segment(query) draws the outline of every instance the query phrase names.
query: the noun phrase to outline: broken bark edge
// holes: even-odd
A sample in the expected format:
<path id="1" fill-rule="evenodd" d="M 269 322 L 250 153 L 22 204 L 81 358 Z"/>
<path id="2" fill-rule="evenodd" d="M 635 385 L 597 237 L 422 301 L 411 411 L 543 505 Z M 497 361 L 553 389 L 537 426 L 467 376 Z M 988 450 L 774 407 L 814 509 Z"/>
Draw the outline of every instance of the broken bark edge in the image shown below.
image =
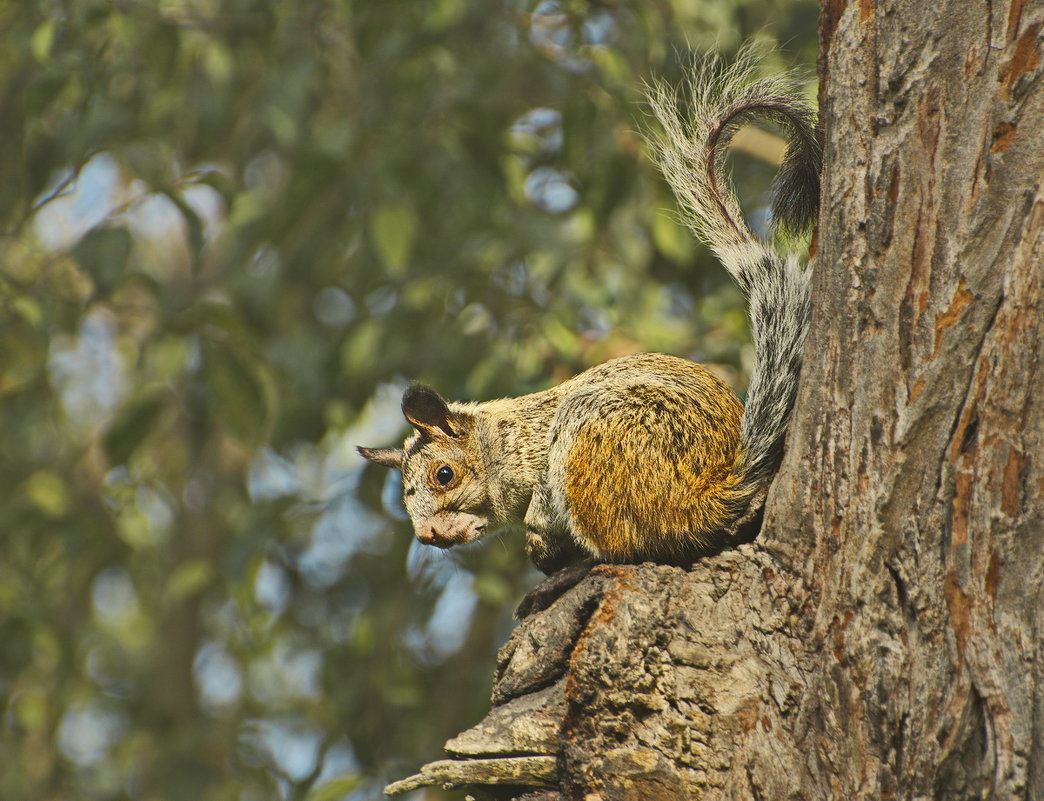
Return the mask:
<path id="1" fill-rule="evenodd" d="M 422 787 L 440 785 L 447 790 L 473 786 L 500 786 L 509 785 L 538 788 L 558 788 L 558 758 L 554 756 L 524 756 L 517 757 L 459 760 L 441 760 L 424 765 L 418 774 L 390 784 L 383 790 L 386 796 L 396 796 Z"/>

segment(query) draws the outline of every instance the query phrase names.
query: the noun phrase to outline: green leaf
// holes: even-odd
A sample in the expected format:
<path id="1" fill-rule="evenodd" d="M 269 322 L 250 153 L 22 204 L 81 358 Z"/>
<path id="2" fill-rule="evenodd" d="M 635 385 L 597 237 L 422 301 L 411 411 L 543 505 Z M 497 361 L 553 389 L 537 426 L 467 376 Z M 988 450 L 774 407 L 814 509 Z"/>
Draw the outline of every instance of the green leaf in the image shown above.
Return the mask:
<path id="1" fill-rule="evenodd" d="M 203 222 L 195 211 L 183 198 L 179 192 L 167 188 L 163 193 L 177 208 L 181 214 L 187 228 L 190 250 L 194 272 L 198 271 L 201 265 L 200 254 L 204 246 Z"/>
<path id="2" fill-rule="evenodd" d="M 502 576 L 488 572 L 483 572 L 476 575 L 474 583 L 474 589 L 479 598 L 491 605 L 497 607 L 502 607 L 509 603 L 512 597 L 512 588 Z"/>
<path id="3" fill-rule="evenodd" d="M 124 275 L 132 246 L 132 237 L 126 229 L 121 227 L 98 227 L 86 233 L 72 250 L 72 255 L 77 262 L 93 279 L 98 290 L 102 293 L 107 293 L 113 289 Z"/>
<path id="4" fill-rule="evenodd" d="M 166 600 L 171 603 L 175 603 L 198 593 L 210 582 L 214 574 L 214 570 L 211 564 L 205 559 L 191 559 L 181 564 L 169 577 L 165 590 Z"/>
<path id="5" fill-rule="evenodd" d="M 230 204 L 236 198 L 239 187 L 233 179 L 222 171 L 217 169 L 206 169 L 194 177 L 194 183 L 211 187 L 219 193 L 226 204 Z"/>
<path id="6" fill-rule="evenodd" d="M 331 780 L 310 791 L 306 797 L 306 801 L 338 801 L 353 791 L 359 783 L 359 777 L 355 775 L 346 775 Z"/>
<path id="7" fill-rule="evenodd" d="M 587 48 L 585 53 L 597 66 L 605 80 L 612 84 L 625 87 L 633 87 L 635 82 L 634 77 L 622 53 L 611 48 L 599 46 Z"/>
<path id="8" fill-rule="evenodd" d="M 0 674 L 7 676 L 13 675 L 32 663 L 32 650 L 33 630 L 31 624 L 22 617 L 11 617 L 0 621 L 0 642 L 3 642 L 3 647 L 0 651 Z M 23 713 L 28 710 L 23 706 Z"/>
<path id="9" fill-rule="evenodd" d="M 124 405 L 104 436 L 103 445 L 111 465 L 118 465 L 126 463 L 134 452 L 154 428 L 158 416 L 164 407 L 167 396 L 165 392 L 153 391 L 136 400 Z"/>
<path id="10" fill-rule="evenodd" d="M 346 375 L 354 375 L 363 374 L 373 363 L 381 351 L 380 343 L 382 332 L 377 320 L 365 320 L 352 327 L 341 348 L 341 364 L 342 372 Z"/>
<path id="11" fill-rule="evenodd" d="M 267 438 L 271 420 L 272 406 L 271 398 L 262 376 L 262 367 L 259 361 L 230 344 L 205 340 L 203 346 L 203 380 L 206 390 L 208 406 L 217 423 L 243 443 L 256 446 L 264 442 Z"/>
<path id="12" fill-rule="evenodd" d="M 51 470 L 43 469 L 36 471 L 28 478 L 23 486 L 25 495 L 33 505 L 49 517 L 55 518 L 62 517 L 68 511 L 70 500 L 68 489 L 64 480 L 59 474 Z"/>
<path id="13" fill-rule="evenodd" d="M 49 60 L 51 53 L 56 31 L 57 23 L 55 19 L 49 19 L 39 25 L 33 33 L 30 42 L 30 48 L 33 55 L 39 62 L 43 63 Z"/>
<path id="14" fill-rule="evenodd" d="M 405 270 L 412 249 L 416 231 L 416 218 L 412 210 L 407 205 L 396 203 L 387 203 L 378 207 L 372 216 L 370 222 L 370 232 L 374 249 L 387 270 L 394 277 L 401 276 Z"/>
<path id="15" fill-rule="evenodd" d="M 28 318 L 39 318 L 40 313 L 38 305 L 28 298 L 18 298 L 12 305 L 16 311 L 20 312 L 23 320 L 6 321 L 0 329 L 0 352 L 3 356 L 0 360 L 0 397 L 23 390 L 42 370 L 46 362 L 46 351 L 37 333 L 24 320 Z"/>
<path id="16" fill-rule="evenodd" d="M 677 221 L 677 213 L 665 207 L 653 209 L 650 215 L 652 238 L 658 250 L 677 264 L 684 265 L 691 263 L 695 250 L 695 241 L 693 235 Z"/>

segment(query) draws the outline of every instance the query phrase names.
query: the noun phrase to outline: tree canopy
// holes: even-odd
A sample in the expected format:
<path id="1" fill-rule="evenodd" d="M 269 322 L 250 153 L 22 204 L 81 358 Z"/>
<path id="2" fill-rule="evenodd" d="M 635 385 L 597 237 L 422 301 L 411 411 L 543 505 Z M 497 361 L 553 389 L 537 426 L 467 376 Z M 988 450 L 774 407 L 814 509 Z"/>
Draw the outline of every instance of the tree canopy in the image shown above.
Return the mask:
<path id="1" fill-rule="evenodd" d="M 535 576 L 510 536 L 451 556 L 415 546 L 398 503 L 396 476 L 365 467 L 354 445 L 391 445 L 404 433 L 397 396 L 410 378 L 429 382 L 449 397 L 479 399 L 536 390 L 611 356 L 643 349 L 664 350 L 710 363 L 742 390 L 746 335 L 741 296 L 682 228 L 643 143 L 642 80 L 680 78 L 695 50 L 732 50 L 753 34 L 782 44 L 765 69 L 813 62 L 816 4 L 807 0 L 641 3 L 292 0 L 33 0 L 0 7 L 0 420 L 0 699 L 2 705 L 0 797 L 220 799 L 373 797 L 388 777 L 433 757 L 446 737 L 482 717 L 495 648 L 511 629 L 511 607 Z M 734 175 L 753 219 L 763 216 L 770 164 L 739 156 Z"/>

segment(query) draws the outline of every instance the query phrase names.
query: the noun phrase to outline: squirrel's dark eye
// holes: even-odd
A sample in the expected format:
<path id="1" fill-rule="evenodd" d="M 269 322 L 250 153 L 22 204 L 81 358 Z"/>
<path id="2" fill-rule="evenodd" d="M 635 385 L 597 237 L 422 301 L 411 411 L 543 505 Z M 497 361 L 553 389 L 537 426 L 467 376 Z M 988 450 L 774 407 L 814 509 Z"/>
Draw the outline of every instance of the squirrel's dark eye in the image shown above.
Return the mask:
<path id="1" fill-rule="evenodd" d="M 452 481 L 454 477 L 454 471 L 447 465 L 443 465 L 436 470 L 435 477 L 439 484 L 446 485 Z"/>

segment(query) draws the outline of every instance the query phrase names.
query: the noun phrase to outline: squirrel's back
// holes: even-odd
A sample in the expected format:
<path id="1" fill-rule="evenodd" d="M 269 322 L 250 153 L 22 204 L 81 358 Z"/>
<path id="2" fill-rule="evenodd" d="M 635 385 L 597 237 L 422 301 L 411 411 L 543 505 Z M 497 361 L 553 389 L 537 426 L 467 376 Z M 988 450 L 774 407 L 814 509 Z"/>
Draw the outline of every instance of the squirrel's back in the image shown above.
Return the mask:
<path id="1" fill-rule="evenodd" d="M 731 520 L 739 477 L 733 469 L 738 455 L 741 405 L 729 387 L 699 364 L 663 354 L 642 354 L 618 358 L 583 373 L 562 398 L 549 433 L 548 480 L 553 505 L 567 516 L 571 533 L 586 553 L 612 562 L 638 558 L 668 561 L 689 557 L 713 543 L 700 534 L 718 531 Z"/>

